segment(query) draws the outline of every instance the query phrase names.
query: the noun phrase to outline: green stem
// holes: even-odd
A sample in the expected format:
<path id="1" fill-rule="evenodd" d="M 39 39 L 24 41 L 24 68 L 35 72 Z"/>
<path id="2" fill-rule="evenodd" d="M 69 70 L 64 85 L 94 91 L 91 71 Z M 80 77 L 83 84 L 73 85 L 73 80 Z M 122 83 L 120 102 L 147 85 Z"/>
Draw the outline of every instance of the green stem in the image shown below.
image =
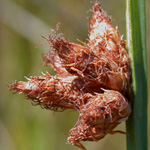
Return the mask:
<path id="1" fill-rule="evenodd" d="M 126 124 L 127 132 L 127 150 L 147 150 L 147 80 L 146 49 L 146 35 L 145 28 L 146 30 L 145 23 L 145 1 L 143 0 L 126 0 L 126 19 L 127 41 L 127 46 L 131 60 L 132 82 L 131 98 L 132 108 L 132 113 L 129 119 Z"/>

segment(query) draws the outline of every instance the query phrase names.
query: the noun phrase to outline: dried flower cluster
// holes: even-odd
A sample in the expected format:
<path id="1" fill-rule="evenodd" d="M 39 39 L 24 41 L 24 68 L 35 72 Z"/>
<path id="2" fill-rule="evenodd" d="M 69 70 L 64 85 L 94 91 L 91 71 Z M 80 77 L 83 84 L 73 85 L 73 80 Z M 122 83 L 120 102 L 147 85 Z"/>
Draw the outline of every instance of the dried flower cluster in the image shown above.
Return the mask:
<path id="1" fill-rule="evenodd" d="M 83 43 L 82 45 L 71 42 L 57 35 L 58 27 L 49 35 L 50 49 L 48 54 L 43 55 L 44 65 L 51 65 L 57 73 L 57 76 L 52 76 L 48 73 L 38 77 L 28 77 L 26 82 L 21 81 L 12 83 L 9 87 L 13 90 L 24 93 L 27 98 L 47 109 L 51 109 L 55 111 L 59 109 L 73 109 L 79 111 L 79 117 L 77 122 L 74 127 L 70 131 L 70 135 L 68 139 L 68 143 L 79 147 L 84 150 L 87 149 L 79 142 L 84 141 L 97 141 L 105 136 L 106 134 L 123 133 L 122 131 L 112 131 L 118 124 L 127 119 L 131 111 L 127 98 L 129 93 L 130 77 L 130 68 L 129 64 L 130 60 L 125 48 L 125 43 L 119 33 L 118 30 L 111 25 L 109 17 L 105 16 L 99 3 L 95 2 L 92 10 L 93 14 L 90 23 L 89 36 L 88 43 Z"/>

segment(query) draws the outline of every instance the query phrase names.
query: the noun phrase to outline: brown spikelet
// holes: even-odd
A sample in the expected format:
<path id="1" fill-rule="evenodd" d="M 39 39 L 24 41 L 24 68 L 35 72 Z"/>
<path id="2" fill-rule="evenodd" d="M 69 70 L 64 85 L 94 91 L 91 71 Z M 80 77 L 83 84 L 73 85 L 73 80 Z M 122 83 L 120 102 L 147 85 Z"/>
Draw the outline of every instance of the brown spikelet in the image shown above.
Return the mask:
<path id="1" fill-rule="evenodd" d="M 61 61 L 62 65 L 69 73 L 77 75 L 83 78 L 86 82 L 90 82 L 92 89 L 94 84 L 96 86 L 105 88 L 119 91 L 128 96 L 128 92 L 130 80 L 130 75 L 129 58 L 127 53 L 125 49 L 125 44 L 120 35 L 118 30 L 111 25 L 108 18 L 104 16 L 99 3 L 96 2 L 93 7 L 93 14 L 92 18 L 90 22 L 90 28 L 89 43 L 82 45 L 84 46 L 69 41 L 63 38 L 55 36 L 49 36 L 49 40 L 51 43 L 50 49 L 50 53 L 54 53 L 58 56 Z"/>
<path id="2" fill-rule="evenodd" d="M 59 23 L 49 36 L 48 40 L 50 43 L 49 53 L 43 55 L 43 61 L 44 65 L 50 65 L 57 72 L 57 76 L 52 76 L 48 73 L 41 76 L 27 78 L 27 81 L 23 81 L 15 82 L 9 85 L 10 90 L 25 94 L 25 96 L 36 104 L 42 106 L 43 108 L 50 109 L 55 111 L 67 109 L 73 109 L 79 111 L 79 117 L 77 122 L 74 127 L 70 131 L 70 135 L 68 139 L 68 143 L 76 146 L 84 150 L 87 150 L 81 143 L 81 141 L 98 141 L 108 134 L 121 133 L 125 133 L 122 131 L 114 131 L 114 129 L 118 124 L 127 119 L 131 112 L 131 108 L 127 99 L 129 97 L 130 75 L 130 60 L 125 48 L 125 43 L 119 33 L 118 29 L 112 26 L 110 17 L 106 16 L 102 10 L 99 3 L 95 1 L 92 11 L 93 14 L 90 23 L 89 36 L 88 43 L 77 44 L 62 37 L 61 34 L 57 34 L 59 26 Z"/>
<path id="3" fill-rule="evenodd" d="M 35 103 L 40 105 L 45 108 L 50 109 L 57 110 L 57 108 L 61 108 L 64 109 L 68 108 L 69 109 L 79 109 L 80 105 L 82 105 L 84 104 L 83 100 L 81 103 L 81 96 L 84 92 L 84 83 L 76 76 L 68 76 L 64 78 L 63 77 L 53 76 L 52 76 L 48 74 L 42 76 L 36 77 L 30 77 L 27 82 L 25 82 L 21 81 L 10 84 L 10 89 L 15 91 L 18 92 L 24 93 L 27 98 L 30 99 L 35 102 Z M 83 91 L 81 91 L 81 88 L 83 88 Z"/>
<path id="4" fill-rule="evenodd" d="M 74 145 L 78 143 L 83 140 L 84 141 L 88 140 L 91 141 L 97 141 L 102 138 L 107 134 L 113 134 L 113 130 L 118 124 L 127 119 L 131 111 L 127 101 L 126 100 L 119 92 L 110 90 L 106 90 L 103 94 L 89 95 L 84 95 L 84 97 L 88 96 L 88 100 L 87 104 L 83 105 L 80 110 L 79 118 L 75 126 L 75 127 L 70 130 L 70 137 L 68 138 L 68 142 Z"/>

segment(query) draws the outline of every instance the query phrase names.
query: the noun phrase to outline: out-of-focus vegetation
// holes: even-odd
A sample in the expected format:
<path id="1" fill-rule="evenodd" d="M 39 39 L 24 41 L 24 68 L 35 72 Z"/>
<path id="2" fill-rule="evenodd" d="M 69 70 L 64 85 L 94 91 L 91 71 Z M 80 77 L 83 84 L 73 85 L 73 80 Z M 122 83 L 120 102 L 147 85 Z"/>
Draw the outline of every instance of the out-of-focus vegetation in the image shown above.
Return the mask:
<path id="1" fill-rule="evenodd" d="M 45 72 L 46 70 L 53 74 L 55 74 L 50 67 L 43 67 L 41 54 L 48 52 L 48 42 L 40 37 L 43 36 L 47 37 L 51 30 L 59 21 L 61 24 L 60 29 L 64 34 L 65 37 L 70 40 L 75 41 L 79 39 L 85 42 L 88 37 L 88 21 L 87 17 L 91 15 L 86 13 L 91 7 L 90 1 L 86 0 L 48 0 L 50 1 L 42 0 L 21 0 L 23 1 L 15 0 L 10 1 L 4 0 L 0 2 L 0 149 L 4 150 L 74 150 L 78 148 L 66 144 L 67 135 L 69 130 L 77 120 L 77 113 L 71 110 L 68 110 L 61 113 L 42 109 L 38 106 L 32 106 L 30 101 L 26 100 L 23 95 L 14 95 L 7 89 L 7 84 L 15 80 L 25 80 L 23 76 L 41 75 L 41 71 Z M 114 25 L 118 25 L 121 33 L 125 35 L 125 1 L 111 0 L 101 0 L 101 4 L 104 10 L 106 10 L 109 15 L 112 15 L 112 21 Z M 103 149 L 108 150 L 112 149 L 119 150 L 126 150 L 126 135 L 116 134 L 114 135 L 107 135 L 105 138 L 98 142 L 85 142 L 85 146 L 90 150 L 96 150 Z M 149 26 L 150 22 L 149 18 L 150 12 L 149 10 L 150 2 L 147 0 L 146 6 L 147 10 L 146 14 L 147 16 L 147 43 L 150 43 L 150 30 Z M 149 69 L 150 58 L 149 60 L 150 55 L 149 48 L 150 44 L 147 44 L 148 54 L 147 56 L 148 60 L 148 67 Z M 125 124 L 123 123 L 116 128 L 125 131 Z M 148 78 L 150 75 L 150 71 L 148 68 Z M 42 44 L 42 47 L 36 48 Z M 150 129 L 149 134 L 150 136 Z"/>

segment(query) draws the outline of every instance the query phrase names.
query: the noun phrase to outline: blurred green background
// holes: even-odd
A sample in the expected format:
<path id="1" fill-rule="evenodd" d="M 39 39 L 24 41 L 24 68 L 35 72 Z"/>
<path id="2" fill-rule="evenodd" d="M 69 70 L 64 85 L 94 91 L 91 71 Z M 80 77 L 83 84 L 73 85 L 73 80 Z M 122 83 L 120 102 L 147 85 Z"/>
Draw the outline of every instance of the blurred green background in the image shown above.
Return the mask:
<path id="1" fill-rule="evenodd" d="M 76 147 L 66 144 L 67 135 L 69 130 L 75 123 L 78 115 L 75 111 L 67 110 L 61 113 L 42 109 L 38 106 L 32 106 L 30 101 L 26 100 L 23 95 L 15 95 L 7 89 L 7 85 L 14 80 L 25 80 L 24 76 L 41 75 L 41 71 L 45 72 L 46 70 L 53 74 L 54 74 L 51 68 L 42 66 L 42 59 L 41 55 L 48 52 L 49 43 L 41 38 L 41 36 L 49 37 L 48 36 L 51 30 L 59 21 L 61 24 L 60 29 L 64 34 L 65 38 L 75 42 L 79 39 L 85 42 L 88 37 L 88 21 L 87 17 L 91 15 L 86 13 L 92 6 L 89 0 L 14 0 L 10 1 L 6 0 L 1 0 L 0 3 L 0 150 L 76 150 Z M 119 0 L 100 0 L 102 7 L 108 14 L 112 16 L 112 21 L 113 25 L 118 25 L 120 33 L 125 35 L 125 0 L 117 1 Z M 103 139 L 98 142 L 84 142 L 84 145 L 90 150 L 126 150 L 126 135 L 116 134 L 114 135 L 108 135 Z M 150 43 L 150 16 L 150 1 L 147 0 L 146 6 L 147 10 L 146 14 L 147 16 L 147 43 Z M 148 67 L 149 69 L 150 58 L 149 60 L 150 55 L 149 48 L 150 44 L 147 44 L 147 48 L 148 52 L 147 56 L 148 60 Z M 116 128 L 125 131 L 125 123 L 123 123 Z M 148 68 L 148 77 L 150 77 L 150 71 Z M 149 121 L 149 130 L 150 128 L 150 118 Z M 42 47 L 36 48 L 40 46 L 42 43 Z M 150 103 L 148 107 L 150 108 Z M 150 129 L 149 134 L 150 136 Z"/>

